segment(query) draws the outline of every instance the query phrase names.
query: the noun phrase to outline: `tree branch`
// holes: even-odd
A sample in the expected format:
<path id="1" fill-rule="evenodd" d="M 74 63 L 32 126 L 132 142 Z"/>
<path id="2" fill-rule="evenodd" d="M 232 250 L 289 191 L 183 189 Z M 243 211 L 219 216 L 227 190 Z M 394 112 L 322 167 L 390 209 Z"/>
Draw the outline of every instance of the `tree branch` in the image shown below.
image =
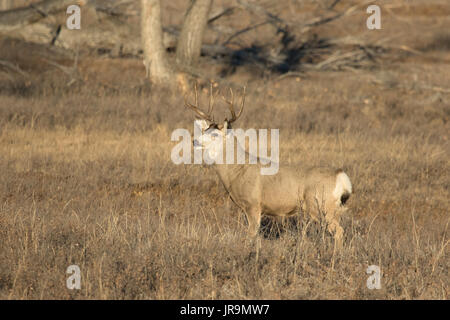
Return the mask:
<path id="1" fill-rule="evenodd" d="M 82 6 L 88 1 L 85 0 L 45 0 L 28 6 L 5 11 L 0 11 L 0 32 L 5 33 L 15 30 L 36 22 L 47 17 L 48 16 L 65 10 L 69 6 L 75 4 Z"/>

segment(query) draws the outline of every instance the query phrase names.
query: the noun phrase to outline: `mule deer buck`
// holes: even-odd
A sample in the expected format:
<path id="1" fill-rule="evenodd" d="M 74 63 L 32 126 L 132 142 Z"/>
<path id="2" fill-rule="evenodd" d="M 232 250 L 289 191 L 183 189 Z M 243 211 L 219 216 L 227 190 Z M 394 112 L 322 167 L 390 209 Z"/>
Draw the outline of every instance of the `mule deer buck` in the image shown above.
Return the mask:
<path id="1" fill-rule="evenodd" d="M 328 231 L 333 234 L 336 242 L 342 245 L 343 229 L 340 224 L 340 216 L 346 209 L 345 205 L 352 192 L 352 187 L 349 177 L 343 170 L 323 167 L 303 168 L 299 166 L 291 167 L 280 167 L 278 172 L 274 175 L 260 175 L 261 161 L 256 164 L 218 164 L 214 162 L 213 165 L 221 181 L 232 200 L 246 214 L 250 235 L 257 235 L 260 226 L 261 214 L 283 217 L 291 215 L 301 210 L 307 213 L 316 221 L 324 217 L 326 222 Z M 222 96 L 228 107 L 232 117 L 219 123 L 215 121 L 212 116 L 214 101 L 211 87 L 208 112 L 204 112 L 199 108 L 197 87 L 195 87 L 195 104 L 189 103 L 185 96 L 185 105 L 194 111 L 201 120 L 202 137 L 194 140 L 194 148 L 201 149 L 208 153 L 219 145 L 222 149 L 228 139 L 234 139 L 230 129 L 232 124 L 242 115 L 245 101 L 245 87 L 243 92 L 241 106 L 237 115 L 234 109 L 234 96 L 231 88 L 231 101 Z M 254 156 L 249 154 L 245 151 L 247 156 Z M 218 143 L 219 139 L 223 140 Z"/>

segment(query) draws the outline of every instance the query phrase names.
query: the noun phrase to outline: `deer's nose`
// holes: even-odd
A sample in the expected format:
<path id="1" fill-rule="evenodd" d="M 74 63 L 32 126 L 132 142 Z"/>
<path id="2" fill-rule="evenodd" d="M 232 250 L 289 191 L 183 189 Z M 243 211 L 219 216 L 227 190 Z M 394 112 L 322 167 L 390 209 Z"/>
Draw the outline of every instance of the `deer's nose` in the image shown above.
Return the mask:
<path id="1" fill-rule="evenodd" d="M 196 148 L 201 148 L 202 146 L 199 141 L 195 139 L 193 142 L 193 146 Z"/>

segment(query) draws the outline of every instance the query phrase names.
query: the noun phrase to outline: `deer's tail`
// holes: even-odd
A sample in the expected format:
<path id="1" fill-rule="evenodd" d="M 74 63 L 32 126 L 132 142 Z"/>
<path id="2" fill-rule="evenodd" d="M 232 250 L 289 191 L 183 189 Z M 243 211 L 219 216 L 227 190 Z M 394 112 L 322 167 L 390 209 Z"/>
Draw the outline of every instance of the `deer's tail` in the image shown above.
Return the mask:
<path id="1" fill-rule="evenodd" d="M 341 205 L 345 205 L 345 204 L 349 198 L 352 192 L 352 185 L 348 176 L 344 171 L 340 170 L 339 170 L 336 175 L 336 185 L 333 194 L 334 198 L 339 201 Z"/>

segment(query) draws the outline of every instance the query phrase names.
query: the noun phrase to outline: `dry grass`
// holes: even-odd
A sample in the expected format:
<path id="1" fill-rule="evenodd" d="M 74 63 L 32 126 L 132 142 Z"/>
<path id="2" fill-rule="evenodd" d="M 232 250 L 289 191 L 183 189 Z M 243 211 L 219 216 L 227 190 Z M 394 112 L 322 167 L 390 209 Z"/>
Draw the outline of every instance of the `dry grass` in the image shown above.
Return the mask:
<path id="1" fill-rule="evenodd" d="M 229 200 L 212 170 L 199 166 L 175 166 L 170 159 L 170 132 L 181 126 L 192 130 L 192 116 L 183 110 L 181 98 L 158 91 L 147 94 L 120 93 L 98 97 L 95 89 L 83 87 L 78 92 L 46 96 L 33 93 L 30 97 L 2 96 L 0 149 L 1 187 L 0 240 L 1 244 L 0 293 L 1 298 L 142 298 L 159 299 L 198 298 L 202 299 L 253 298 L 293 299 L 304 298 L 435 298 L 446 299 L 448 294 L 448 201 L 449 197 L 448 160 L 448 106 L 439 101 L 428 103 L 426 109 L 420 105 L 426 94 L 422 92 L 398 94 L 399 90 L 381 90 L 374 84 L 362 84 L 360 79 L 341 80 L 342 73 L 325 79 L 283 80 L 280 97 L 272 97 L 271 92 L 280 84 L 270 83 L 257 94 L 255 87 L 250 88 L 246 114 L 241 123 L 242 127 L 275 127 L 281 130 L 281 162 L 300 165 L 327 164 L 345 167 L 354 182 L 356 191 L 350 202 L 351 210 L 344 222 L 347 236 L 343 251 L 334 251 L 332 239 L 320 228 L 300 218 L 297 227 L 286 227 L 279 237 L 261 237 L 256 243 L 245 235 L 245 218 Z M 82 291 L 70 291 L 65 288 L 66 268 L 73 263 L 82 269 Z M 367 277 L 365 270 L 369 264 L 379 265 L 383 271 L 382 290 L 369 291 L 365 285 Z"/>
<path id="2" fill-rule="evenodd" d="M 247 109 L 237 124 L 243 128 L 280 128 L 281 164 L 343 166 L 354 183 L 355 193 L 349 200 L 350 211 L 343 219 L 346 235 L 343 250 L 335 250 L 331 235 L 304 217 L 297 217 L 284 226 L 267 220 L 259 238 L 255 241 L 247 236 L 245 217 L 228 198 L 212 169 L 201 166 L 175 166 L 170 159 L 170 134 L 176 128 L 193 129 L 193 115 L 184 111 L 182 97 L 143 85 L 143 67 L 139 60 L 84 60 L 79 63 L 85 84 L 78 83 L 68 89 L 65 85 L 69 79 L 51 67 L 31 80 L 0 77 L 0 299 L 398 299 L 448 299 L 449 271 L 448 240 L 450 186 L 449 171 L 449 137 L 450 95 L 432 88 L 450 86 L 448 48 L 439 46 L 425 55 L 383 64 L 368 72 L 310 73 L 301 78 L 261 80 L 243 71 L 228 79 L 239 84 L 248 79 Z M 73 263 L 81 267 L 83 288 L 71 291 L 66 288 L 66 268 Z M 374 263 L 383 272 L 380 290 L 368 290 L 366 268 Z"/>

